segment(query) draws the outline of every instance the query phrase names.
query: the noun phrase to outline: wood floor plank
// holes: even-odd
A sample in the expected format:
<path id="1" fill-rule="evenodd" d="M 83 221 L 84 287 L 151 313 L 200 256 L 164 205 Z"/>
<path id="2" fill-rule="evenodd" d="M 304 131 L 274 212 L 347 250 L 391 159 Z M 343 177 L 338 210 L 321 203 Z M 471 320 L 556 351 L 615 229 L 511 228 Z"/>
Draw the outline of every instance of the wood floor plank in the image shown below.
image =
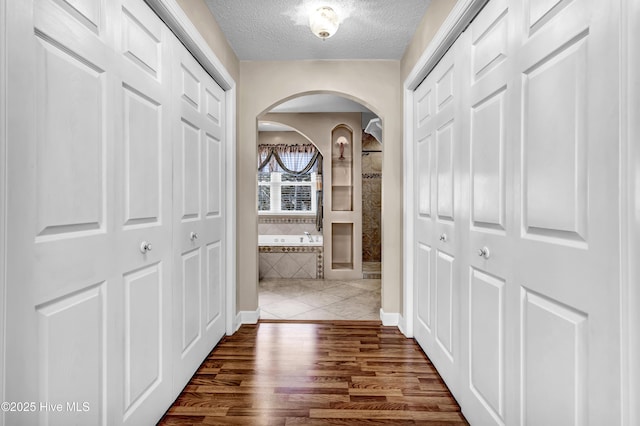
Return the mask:
<path id="1" fill-rule="evenodd" d="M 406 338 L 394 327 L 385 327 L 374 321 L 320 321 L 314 322 L 262 321 L 255 325 L 243 325 L 234 335 L 225 337 L 211 353 L 160 422 L 160 425 L 264 425 L 272 426 L 323 425 L 463 425 L 467 424 L 455 400 L 429 360 L 414 341 Z"/>

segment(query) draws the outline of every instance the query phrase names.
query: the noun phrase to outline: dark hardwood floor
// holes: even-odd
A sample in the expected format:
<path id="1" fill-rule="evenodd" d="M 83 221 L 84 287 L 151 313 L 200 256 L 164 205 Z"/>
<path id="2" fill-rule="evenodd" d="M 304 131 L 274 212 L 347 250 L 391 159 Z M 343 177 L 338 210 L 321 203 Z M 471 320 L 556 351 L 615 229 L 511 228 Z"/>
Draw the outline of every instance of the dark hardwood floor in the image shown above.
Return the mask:
<path id="1" fill-rule="evenodd" d="M 394 327 L 385 327 L 376 321 L 358 321 L 290 322 L 262 321 L 256 325 L 243 325 L 234 335 L 225 337 L 210 354 L 161 421 L 160 425 L 228 425 L 367 425 L 384 424 L 467 425 L 458 405 L 431 363 L 414 341 L 406 338 Z"/>

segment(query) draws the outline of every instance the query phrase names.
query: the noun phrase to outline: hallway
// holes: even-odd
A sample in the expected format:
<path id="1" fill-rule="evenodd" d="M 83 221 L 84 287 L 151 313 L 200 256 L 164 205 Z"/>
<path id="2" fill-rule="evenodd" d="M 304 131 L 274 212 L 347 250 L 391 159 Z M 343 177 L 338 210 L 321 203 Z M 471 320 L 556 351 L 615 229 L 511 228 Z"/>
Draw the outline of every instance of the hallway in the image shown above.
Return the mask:
<path id="1" fill-rule="evenodd" d="M 384 327 L 375 321 L 358 322 L 272 323 L 262 321 L 256 325 L 244 325 L 234 335 L 225 337 L 208 357 L 161 421 L 160 425 L 204 424 L 281 425 L 443 424 L 452 425 L 467 425 L 458 405 L 431 363 L 413 340 L 405 338 L 396 327 Z"/>
<path id="2" fill-rule="evenodd" d="M 137 426 L 151 424 L 334 424 L 615 425 L 640 426 L 640 217 L 640 0 L 407 0 L 403 2 L 284 0 L 261 2 L 249 0 L 0 0 L 0 399 L 19 408 L 0 411 L 0 426 L 45 424 Z M 260 162 L 260 145 L 283 146 L 273 164 Z M 259 277 L 295 279 L 289 282 L 263 281 Z M 289 126 L 269 133 L 261 126 Z M 261 233 L 276 224 L 283 232 Z M 374 147 L 364 143 L 369 136 L 380 142 Z M 381 249 L 366 252 L 367 240 Z"/>

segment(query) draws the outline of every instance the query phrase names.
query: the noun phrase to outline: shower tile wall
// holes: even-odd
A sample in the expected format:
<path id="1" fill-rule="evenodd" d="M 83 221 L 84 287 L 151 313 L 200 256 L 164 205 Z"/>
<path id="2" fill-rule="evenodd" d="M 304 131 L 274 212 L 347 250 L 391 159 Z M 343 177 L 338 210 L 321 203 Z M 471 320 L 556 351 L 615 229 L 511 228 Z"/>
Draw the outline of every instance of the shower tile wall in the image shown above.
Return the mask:
<path id="1" fill-rule="evenodd" d="M 382 152 L 371 152 L 364 155 L 362 159 L 362 239 L 362 262 L 381 262 L 381 204 L 382 164 Z M 382 150 L 382 145 L 370 135 L 363 132 L 363 150 Z"/>
<path id="2" fill-rule="evenodd" d="M 363 188 L 362 186 L 363 200 L 363 223 L 362 262 L 381 262 L 381 237 L 380 233 L 381 229 L 380 225 L 381 221 L 381 173 L 367 173 L 362 175 Z"/>

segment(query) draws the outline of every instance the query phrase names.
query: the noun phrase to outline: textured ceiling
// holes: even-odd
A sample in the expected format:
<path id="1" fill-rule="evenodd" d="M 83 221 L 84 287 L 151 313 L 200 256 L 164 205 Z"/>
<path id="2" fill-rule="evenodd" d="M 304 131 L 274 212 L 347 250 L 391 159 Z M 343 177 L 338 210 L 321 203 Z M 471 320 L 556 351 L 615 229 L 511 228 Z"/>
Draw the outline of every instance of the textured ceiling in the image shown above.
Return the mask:
<path id="1" fill-rule="evenodd" d="M 360 59 L 377 59 L 400 60 L 431 0 L 231 0 L 205 0 L 239 59 L 259 61 L 263 60 Z M 308 12 L 326 4 L 336 10 L 342 21 L 335 35 L 323 41 L 311 33 L 308 24 Z"/>

